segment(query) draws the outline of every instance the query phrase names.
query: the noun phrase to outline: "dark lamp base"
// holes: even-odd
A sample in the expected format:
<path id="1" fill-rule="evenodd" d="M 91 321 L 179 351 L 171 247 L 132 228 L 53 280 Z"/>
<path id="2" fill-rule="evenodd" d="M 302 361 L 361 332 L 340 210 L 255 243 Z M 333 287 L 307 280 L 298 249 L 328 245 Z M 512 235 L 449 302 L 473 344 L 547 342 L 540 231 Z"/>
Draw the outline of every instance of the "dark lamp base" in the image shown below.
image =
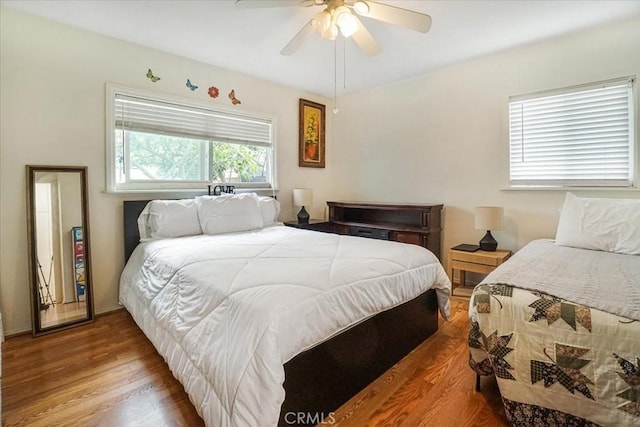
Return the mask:
<path id="1" fill-rule="evenodd" d="M 487 251 L 491 251 L 492 252 L 497 250 L 498 243 L 497 242 L 491 234 L 491 233 L 488 229 L 487 232 L 484 237 L 480 240 L 479 245 L 481 250 Z"/>
<path id="2" fill-rule="evenodd" d="M 302 206 L 302 207 L 298 214 L 297 215 L 297 219 L 299 224 L 307 224 L 309 223 L 309 219 L 310 217 L 304 206 Z"/>

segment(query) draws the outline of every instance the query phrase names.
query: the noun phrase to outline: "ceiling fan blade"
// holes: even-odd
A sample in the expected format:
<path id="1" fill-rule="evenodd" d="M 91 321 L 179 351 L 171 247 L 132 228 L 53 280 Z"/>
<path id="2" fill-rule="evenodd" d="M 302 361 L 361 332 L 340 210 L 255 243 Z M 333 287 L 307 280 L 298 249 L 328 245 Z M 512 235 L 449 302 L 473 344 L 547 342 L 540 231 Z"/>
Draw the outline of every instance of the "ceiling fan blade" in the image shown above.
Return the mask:
<path id="1" fill-rule="evenodd" d="M 309 21 L 291 40 L 281 51 L 281 55 L 290 55 L 296 52 L 314 33 L 314 29 L 312 25 L 312 21 Z"/>
<path id="2" fill-rule="evenodd" d="M 374 56 L 380 52 L 379 46 L 370 33 L 358 18 L 354 16 L 355 20 L 357 24 L 357 29 L 355 33 L 351 36 L 356 44 L 362 49 L 367 56 Z"/>
<path id="3" fill-rule="evenodd" d="M 315 5 L 314 0 L 236 0 L 235 4 L 237 8 L 249 9 L 262 8 L 289 7 L 293 7 L 302 6 L 306 7 Z"/>
<path id="4" fill-rule="evenodd" d="M 369 11 L 366 13 L 356 11 L 359 15 L 378 20 L 394 25 L 400 26 L 406 28 L 425 33 L 430 30 L 432 20 L 430 16 L 425 14 L 371 1 L 366 1 Z"/>

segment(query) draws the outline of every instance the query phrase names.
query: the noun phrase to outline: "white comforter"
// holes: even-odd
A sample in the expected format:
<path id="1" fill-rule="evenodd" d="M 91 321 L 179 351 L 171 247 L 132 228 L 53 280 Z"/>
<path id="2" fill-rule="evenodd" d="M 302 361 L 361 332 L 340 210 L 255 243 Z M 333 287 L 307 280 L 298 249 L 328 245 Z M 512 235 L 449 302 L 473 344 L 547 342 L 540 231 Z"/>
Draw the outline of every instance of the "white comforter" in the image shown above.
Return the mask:
<path id="1" fill-rule="evenodd" d="M 173 373 L 183 384 L 196 408 L 209 426 L 273 426 L 277 424 L 280 408 L 284 398 L 284 363 L 303 351 L 368 317 L 409 300 L 431 288 L 436 288 L 441 314 L 448 319 L 450 283 L 439 262 L 433 254 L 422 247 L 392 242 L 313 232 L 276 225 L 253 232 L 159 240 L 139 244 L 121 275 L 120 300 L 166 360 Z"/>

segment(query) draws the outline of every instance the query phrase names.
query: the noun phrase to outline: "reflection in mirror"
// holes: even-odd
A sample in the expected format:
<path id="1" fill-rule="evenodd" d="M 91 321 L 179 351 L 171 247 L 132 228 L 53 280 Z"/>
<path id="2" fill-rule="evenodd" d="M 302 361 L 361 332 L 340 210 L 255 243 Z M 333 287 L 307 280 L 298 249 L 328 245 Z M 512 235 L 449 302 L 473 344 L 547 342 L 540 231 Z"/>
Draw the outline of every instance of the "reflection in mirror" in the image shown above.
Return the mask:
<path id="1" fill-rule="evenodd" d="M 89 247 L 89 234 L 86 179 L 86 167 L 36 166 L 27 166 L 27 198 L 32 308 L 33 334 L 38 335 L 93 321 L 94 316 L 92 300 Z"/>

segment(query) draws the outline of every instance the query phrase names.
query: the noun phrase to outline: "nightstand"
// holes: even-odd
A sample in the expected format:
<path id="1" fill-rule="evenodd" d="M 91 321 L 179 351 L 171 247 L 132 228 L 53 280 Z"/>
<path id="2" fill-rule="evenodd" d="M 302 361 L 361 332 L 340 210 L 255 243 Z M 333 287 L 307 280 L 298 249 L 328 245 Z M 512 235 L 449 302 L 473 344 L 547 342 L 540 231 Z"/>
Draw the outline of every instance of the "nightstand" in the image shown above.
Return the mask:
<path id="1" fill-rule="evenodd" d="M 296 228 L 322 232 L 333 233 L 334 229 L 333 224 L 324 220 L 310 219 L 309 223 L 301 224 L 296 221 L 298 220 L 286 221 L 283 222 L 285 226 L 293 227 Z"/>
<path id="2" fill-rule="evenodd" d="M 507 250 L 497 250 L 493 252 L 479 250 L 475 252 L 469 252 L 449 249 L 449 274 L 452 284 L 453 289 L 455 289 L 453 278 L 454 270 L 458 270 L 460 277 L 460 286 L 464 287 L 465 281 L 465 273 L 468 272 L 487 274 L 495 270 L 500 265 L 506 261 L 511 255 L 511 251 Z"/>

